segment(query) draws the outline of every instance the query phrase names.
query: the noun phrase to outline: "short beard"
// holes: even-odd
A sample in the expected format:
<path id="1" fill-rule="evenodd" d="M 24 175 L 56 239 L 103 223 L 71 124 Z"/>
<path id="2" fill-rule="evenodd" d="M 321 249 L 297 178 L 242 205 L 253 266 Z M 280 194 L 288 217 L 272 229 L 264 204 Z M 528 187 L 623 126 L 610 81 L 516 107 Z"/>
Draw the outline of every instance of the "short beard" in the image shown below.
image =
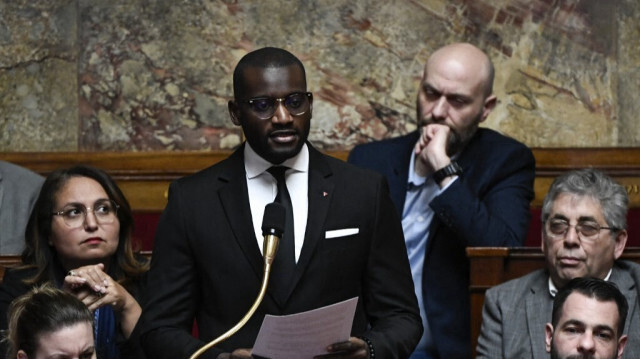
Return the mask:
<path id="1" fill-rule="evenodd" d="M 592 359 L 596 358 L 592 355 L 587 355 L 579 354 L 563 357 L 560 356 L 558 352 L 553 339 L 552 338 L 551 343 L 550 359 Z M 610 359 L 615 359 L 617 358 L 618 346 L 616 346 L 616 349 L 614 354 L 612 358 Z"/>
<path id="2" fill-rule="evenodd" d="M 458 154 L 466 145 L 471 139 L 477 130 L 478 124 L 476 123 L 462 133 L 459 133 L 453 129 L 450 130 L 448 137 L 446 152 L 449 157 Z"/>
<path id="3" fill-rule="evenodd" d="M 450 157 L 459 153 L 470 141 L 477 131 L 483 113 L 479 113 L 469 127 L 460 132 L 448 126 L 450 129 L 448 136 L 446 148 L 446 154 Z M 420 128 L 427 125 L 434 124 L 444 124 L 439 121 L 435 121 L 430 117 L 420 121 L 419 126 Z"/>

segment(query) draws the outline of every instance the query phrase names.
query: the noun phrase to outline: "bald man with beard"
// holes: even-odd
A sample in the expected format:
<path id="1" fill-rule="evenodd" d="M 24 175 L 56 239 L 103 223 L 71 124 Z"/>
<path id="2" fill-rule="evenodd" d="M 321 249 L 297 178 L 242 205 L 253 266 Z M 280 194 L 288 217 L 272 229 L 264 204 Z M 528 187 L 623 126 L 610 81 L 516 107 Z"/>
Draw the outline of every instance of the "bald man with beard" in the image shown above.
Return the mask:
<path id="1" fill-rule="evenodd" d="M 469 283 L 469 264 L 465 250 L 468 246 L 521 246 L 525 242 L 530 217 L 529 204 L 533 197 L 535 161 L 531 151 L 522 143 L 489 129 L 479 127 L 496 105 L 497 99 L 493 92 L 494 68 L 487 54 L 473 45 L 466 43 L 455 43 L 436 50 L 427 61 L 417 96 L 417 130 L 405 136 L 356 146 L 348 157 L 351 163 L 380 172 L 387 177 L 395 207 L 402 218 L 403 230 L 425 332 L 411 359 L 438 358 L 471 358 Z"/>

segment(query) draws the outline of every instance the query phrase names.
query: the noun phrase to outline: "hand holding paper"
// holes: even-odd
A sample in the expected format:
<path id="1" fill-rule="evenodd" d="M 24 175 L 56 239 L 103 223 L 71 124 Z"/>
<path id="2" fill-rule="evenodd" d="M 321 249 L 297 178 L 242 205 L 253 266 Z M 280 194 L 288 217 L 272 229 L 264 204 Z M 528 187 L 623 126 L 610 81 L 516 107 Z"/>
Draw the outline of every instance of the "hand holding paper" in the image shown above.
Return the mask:
<path id="1" fill-rule="evenodd" d="M 252 355 L 268 358 L 289 359 L 311 359 L 317 356 L 330 353 L 325 349 L 331 344 L 349 341 L 351 330 L 358 298 L 354 298 L 328 306 L 310 311 L 286 316 L 278 316 L 266 315 L 253 348 Z"/>

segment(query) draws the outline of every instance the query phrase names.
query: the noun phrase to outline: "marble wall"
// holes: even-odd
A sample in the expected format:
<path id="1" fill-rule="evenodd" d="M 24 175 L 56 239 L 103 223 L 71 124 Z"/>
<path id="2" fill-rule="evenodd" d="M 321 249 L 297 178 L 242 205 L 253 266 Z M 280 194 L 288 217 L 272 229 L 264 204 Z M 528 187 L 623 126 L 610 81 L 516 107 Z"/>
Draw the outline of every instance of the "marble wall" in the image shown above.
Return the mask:
<path id="1" fill-rule="evenodd" d="M 500 104 L 484 124 L 536 147 L 634 147 L 640 145 L 638 122 L 640 77 L 640 3 L 636 0 L 265 0 L 0 0 L 0 151 L 141 151 L 233 149 L 242 141 L 241 131 L 230 122 L 226 104 L 232 94 L 231 74 L 236 63 L 247 52 L 263 46 L 285 47 L 303 59 L 315 100 L 310 141 L 323 150 L 347 150 L 358 143 L 401 135 L 415 128 L 415 95 L 423 64 L 432 51 L 447 42 L 470 41 L 488 51 L 497 68 L 495 88 Z"/>

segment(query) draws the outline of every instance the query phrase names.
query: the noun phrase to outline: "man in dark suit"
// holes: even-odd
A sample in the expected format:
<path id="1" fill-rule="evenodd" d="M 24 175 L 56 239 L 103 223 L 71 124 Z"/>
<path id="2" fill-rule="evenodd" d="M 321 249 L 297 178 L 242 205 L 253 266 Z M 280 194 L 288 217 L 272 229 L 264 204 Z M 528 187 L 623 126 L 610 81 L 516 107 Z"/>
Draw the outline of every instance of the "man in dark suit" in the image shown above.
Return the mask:
<path id="1" fill-rule="evenodd" d="M 469 246 L 518 246 L 524 243 L 530 218 L 529 203 L 532 199 L 535 162 L 531 151 L 522 144 L 491 130 L 478 128 L 479 123 L 485 120 L 496 104 L 496 97 L 492 92 L 494 69 L 488 56 L 472 44 L 450 44 L 434 52 L 426 63 L 417 98 L 418 130 L 403 137 L 356 146 L 350 154 L 348 162 L 383 173 L 388 179 L 392 198 L 402 221 L 411 267 L 425 332 L 411 359 L 434 358 L 469 358 L 471 354 L 470 341 L 469 263 L 464 249 Z"/>
<path id="2" fill-rule="evenodd" d="M 141 325 L 142 342 L 150 358 L 186 358 L 207 342 L 219 336 L 235 325 L 250 308 L 259 291 L 263 269 L 261 224 L 265 205 L 273 201 L 281 191 L 269 169 L 275 165 L 286 166 L 286 185 L 293 209 L 293 240 L 290 259 L 295 261 L 289 285 L 278 284 L 277 263 L 267 295 L 255 314 L 238 333 L 205 353 L 206 358 L 248 358 L 264 316 L 291 314 L 318 308 L 356 297 L 358 301 L 350 340 L 331 344 L 327 350 L 338 358 L 406 358 L 416 345 L 422 332 L 400 221 L 388 193 L 388 186 L 382 176 L 321 154 L 306 141 L 309 132 L 313 97 L 307 90 L 304 67 L 296 57 L 283 49 L 265 48 L 250 53 L 241 59 L 234 72 L 234 99 L 228 103 L 233 123 L 242 127 L 247 141 L 227 159 L 194 175 L 177 180 L 170 187 L 169 201 L 158 226 L 149 278 L 148 295 L 144 304 Z M 287 236 L 286 232 L 276 258 L 284 258 Z M 192 338 L 191 331 L 195 318 L 200 339 Z"/>
<path id="3" fill-rule="evenodd" d="M 640 288 L 640 264 L 618 259 L 622 254 L 627 240 L 627 225 L 628 195 L 625 188 L 598 170 L 586 169 L 569 172 L 555 179 L 543 201 L 542 212 L 542 249 L 545 255 L 546 267 L 489 289 L 486 293 L 483 311 L 481 332 L 478 339 L 477 358 L 520 358 L 547 359 L 549 354 L 545 351 L 545 324 L 551 320 L 553 299 L 557 291 L 575 277 L 594 277 L 614 282 L 627 299 L 629 310 L 624 329 L 629 336 L 624 352 L 624 358 L 640 358 L 640 311 L 638 307 L 638 296 Z"/>

